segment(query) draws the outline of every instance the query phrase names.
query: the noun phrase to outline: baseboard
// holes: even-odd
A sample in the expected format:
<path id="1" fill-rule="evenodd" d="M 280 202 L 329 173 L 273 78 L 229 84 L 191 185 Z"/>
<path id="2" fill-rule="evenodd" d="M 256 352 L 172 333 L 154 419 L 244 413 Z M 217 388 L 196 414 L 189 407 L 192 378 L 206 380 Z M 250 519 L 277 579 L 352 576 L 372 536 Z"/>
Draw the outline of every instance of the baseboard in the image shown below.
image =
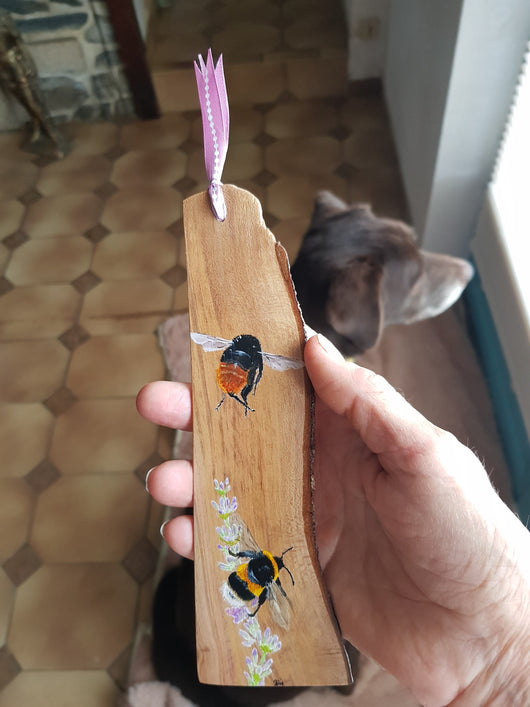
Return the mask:
<path id="1" fill-rule="evenodd" d="M 478 272 L 466 289 L 464 299 L 469 333 L 479 359 L 490 393 L 505 457 L 511 475 L 512 493 L 521 519 L 527 526 L 530 519 L 530 444 L 520 407 L 512 386 L 511 378 L 489 305 Z"/>

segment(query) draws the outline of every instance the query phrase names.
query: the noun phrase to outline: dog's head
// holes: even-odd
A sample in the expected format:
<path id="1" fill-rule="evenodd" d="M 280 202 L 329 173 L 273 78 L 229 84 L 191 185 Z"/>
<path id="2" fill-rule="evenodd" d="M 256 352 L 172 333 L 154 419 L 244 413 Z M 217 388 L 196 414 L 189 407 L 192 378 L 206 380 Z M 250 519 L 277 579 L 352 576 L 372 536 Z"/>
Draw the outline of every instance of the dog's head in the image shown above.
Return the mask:
<path id="1" fill-rule="evenodd" d="M 291 272 L 303 316 L 308 325 L 324 334 L 347 356 L 358 355 L 376 344 L 385 325 L 396 323 L 410 323 L 436 316 L 451 306 L 459 297 L 473 275 L 473 268 L 467 261 L 450 256 L 426 252 L 418 247 L 412 229 L 402 222 L 375 216 L 369 206 L 356 204 L 349 206 L 328 192 L 321 192 L 317 198 L 311 222 Z"/>

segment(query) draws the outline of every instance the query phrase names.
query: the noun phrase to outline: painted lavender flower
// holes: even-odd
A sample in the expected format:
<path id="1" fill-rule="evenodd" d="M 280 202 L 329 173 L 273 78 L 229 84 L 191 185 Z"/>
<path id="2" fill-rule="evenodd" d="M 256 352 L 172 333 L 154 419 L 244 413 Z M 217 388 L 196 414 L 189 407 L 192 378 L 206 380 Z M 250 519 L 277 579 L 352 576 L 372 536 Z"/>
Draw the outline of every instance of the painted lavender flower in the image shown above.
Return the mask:
<path id="1" fill-rule="evenodd" d="M 281 642 L 268 626 L 262 633 L 257 617 L 248 615 L 257 607 L 257 597 L 250 605 L 242 600 L 230 591 L 228 584 L 224 582 L 221 588 L 221 594 L 228 605 L 225 611 L 232 620 L 234 624 L 240 626 L 239 632 L 243 646 L 252 648 L 250 655 L 245 659 L 246 664 L 245 677 L 249 686 L 265 686 L 265 680 L 272 674 L 273 659 L 269 656 L 281 650 Z M 239 550 L 242 530 L 241 525 L 230 518 L 238 508 L 236 496 L 230 498 L 229 494 L 231 490 L 228 478 L 221 482 L 214 480 L 214 488 L 218 498 L 211 503 L 222 523 L 216 530 L 220 541 L 217 547 L 223 552 L 223 561 L 218 563 L 220 569 L 227 572 L 234 572 L 241 563 L 240 558 L 234 556 Z"/>

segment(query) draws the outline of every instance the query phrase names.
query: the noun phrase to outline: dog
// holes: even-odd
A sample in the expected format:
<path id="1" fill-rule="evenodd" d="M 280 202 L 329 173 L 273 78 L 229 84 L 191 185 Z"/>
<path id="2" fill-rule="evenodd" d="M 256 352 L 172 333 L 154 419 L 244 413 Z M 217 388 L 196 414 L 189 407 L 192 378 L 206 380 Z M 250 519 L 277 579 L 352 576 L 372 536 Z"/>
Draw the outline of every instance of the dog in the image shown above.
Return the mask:
<path id="1" fill-rule="evenodd" d="M 408 324 L 439 315 L 455 303 L 474 274 L 473 267 L 465 260 L 447 255 L 427 252 L 419 248 L 413 230 L 403 222 L 379 217 L 365 204 L 348 205 L 328 191 L 322 191 L 317 196 L 311 222 L 290 272 L 304 319 L 311 328 L 325 335 L 346 357 L 355 357 L 376 345 L 385 327 L 390 324 Z"/>

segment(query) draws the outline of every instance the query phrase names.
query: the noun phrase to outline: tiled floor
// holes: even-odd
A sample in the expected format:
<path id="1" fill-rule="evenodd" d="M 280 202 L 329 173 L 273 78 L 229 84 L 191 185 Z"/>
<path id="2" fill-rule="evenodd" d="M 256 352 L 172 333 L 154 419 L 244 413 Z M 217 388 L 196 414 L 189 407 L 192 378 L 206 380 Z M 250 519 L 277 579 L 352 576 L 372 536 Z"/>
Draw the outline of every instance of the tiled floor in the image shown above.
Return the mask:
<path id="1" fill-rule="evenodd" d="M 187 305 L 181 213 L 183 198 L 204 186 L 201 125 L 195 96 L 187 98 L 194 77 L 189 63 L 196 50 L 204 52 L 210 42 L 225 53 L 232 122 L 231 139 L 224 179 L 249 189 L 262 200 L 266 221 L 293 257 L 309 218 L 316 189 L 327 187 L 348 200 L 370 200 L 384 215 L 404 216 L 402 191 L 382 100 L 378 95 L 350 95 L 345 77 L 345 51 L 341 28 L 330 13 L 331 3 L 304 2 L 305 21 L 294 20 L 299 2 L 245 2 L 243 15 L 240 2 L 225 0 L 211 15 L 203 2 L 182 2 L 186 32 L 176 43 L 167 32 L 156 51 L 169 64 L 164 75 L 173 112 L 151 123 L 69 125 L 65 129 L 72 141 L 72 152 L 61 162 L 40 160 L 19 149 L 20 134 L 0 134 L 0 452 L 0 706 L 5 707 L 74 705 L 81 707 L 112 705 L 124 682 L 137 623 L 148 618 L 159 537 L 160 509 L 150 502 L 142 484 L 147 469 L 170 455 L 172 435 L 141 420 L 135 411 L 135 394 L 144 383 L 165 376 L 155 332 L 158 323 Z M 325 5 L 325 16 L 320 24 L 316 10 Z M 244 55 L 241 46 L 252 46 L 253 56 Z"/>

